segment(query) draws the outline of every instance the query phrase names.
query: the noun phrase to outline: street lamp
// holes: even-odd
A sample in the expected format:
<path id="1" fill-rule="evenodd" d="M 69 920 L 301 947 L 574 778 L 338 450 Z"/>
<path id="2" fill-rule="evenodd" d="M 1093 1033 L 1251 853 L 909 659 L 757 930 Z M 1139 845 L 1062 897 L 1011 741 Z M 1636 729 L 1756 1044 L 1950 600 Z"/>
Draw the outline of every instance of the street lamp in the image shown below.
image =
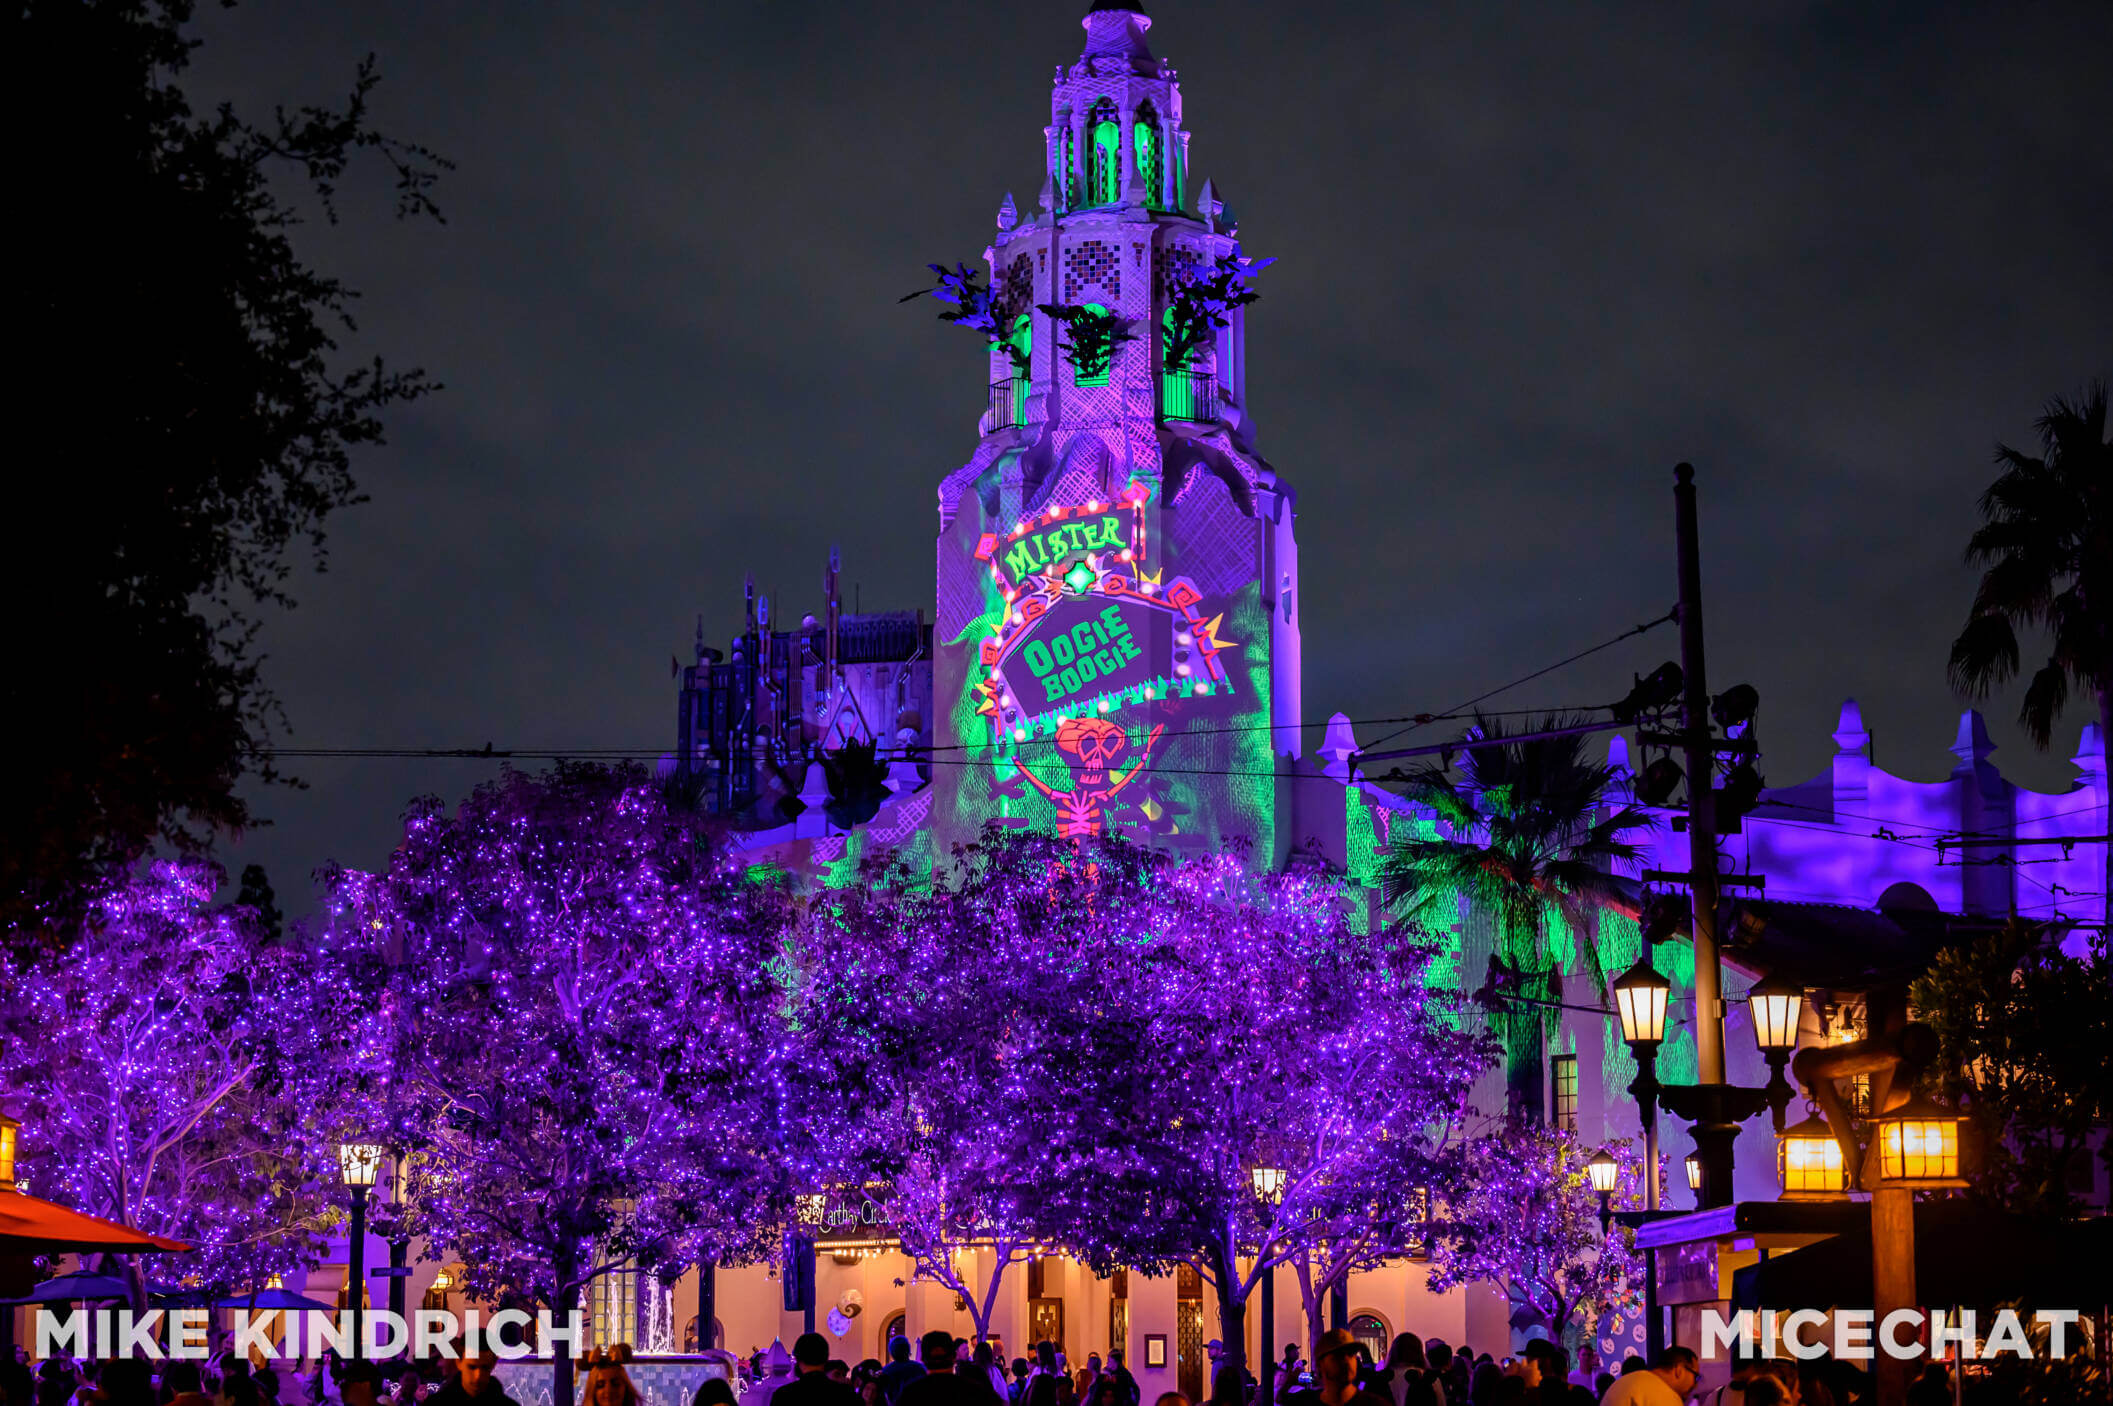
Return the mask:
<path id="1" fill-rule="evenodd" d="M 1784 1129 L 1778 1136 L 1778 1172 L 1784 1201 L 1845 1201 L 1850 1180 L 1841 1144 L 1826 1121 L 1814 1109 L 1805 1119 Z"/>
<path id="2" fill-rule="evenodd" d="M 1281 1204 L 1288 1184 L 1288 1172 L 1281 1167 L 1258 1165 L 1251 1169 L 1251 1181 L 1256 1194 L 1263 1203 L 1273 1208 Z M 1272 1352 L 1275 1334 L 1275 1266 L 1268 1266 L 1261 1271 L 1259 1332 L 1265 1349 Z M 1275 1406 L 1275 1370 L 1264 1370 L 1259 1385 L 1258 1406 Z M 1259 1255 L 1266 1261 L 1271 1245 L 1262 1244 Z"/>
<path id="3" fill-rule="evenodd" d="M 1610 1233 L 1612 1220 L 1611 1196 L 1618 1182 L 1619 1164 L 1606 1150 L 1600 1149 L 1587 1161 L 1586 1168 L 1590 1183 L 1600 1200 L 1600 1219 L 1603 1239 Z"/>
<path id="4" fill-rule="evenodd" d="M 361 1314 L 365 1295 L 364 1248 L 368 1194 L 375 1185 L 385 1150 L 380 1144 L 344 1143 L 339 1147 L 339 1163 L 342 1183 L 349 1189 L 351 1201 L 351 1224 L 348 1248 L 348 1294 L 352 1316 L 353 1354 L 356 1360 L 363 1355 L 361 1336 Z"/>
<path id="5" fill-rule="evenodd" d="M 1671 983 L 1655 970 L 1647 946 L 1633 966 L 1611 983 L 1623 1036 L 1639 1069 L 1628 1090 L 1639 1102 L 1645 1139 L 1644 1158 L 1646 1209 L 1656 1211 L 1660 1203 L 1657 1168 L 1658 1152 L 1656 1120 L 1659 1086 L 1655 1070 L 1656 1054 L 1664 1038 Z"/>
<path id="6" fill-rule="evenodd" d="M 1876 1118 L 1881 1181 L 1913 1188 L 1927 1188 L 1960 1184 L 1958 1136 L 1960 1114 L 1918 1093 L 1902 1105 Z"/>
<path id="7" fill-rule="evenodd" d="M 1804 997 L 1803 988 L 1771 973 L 1747 993 L 1757 1041 L 1771 1071 L 1765 1091 L 1777 1134 L 1783 1133 L 1787 1107 L 1796 1090 L 1785 1075 L 1786 1065 L 1798 1042 Z"/>
<path id="8" fill-rule="evenodd" d="M 1684 1159 L 1685 1172 L 1687 1185 L 1691 1192 L 1700 1192 L 1703 1168 L 1699 1153 L 1691 1151 Z"/>

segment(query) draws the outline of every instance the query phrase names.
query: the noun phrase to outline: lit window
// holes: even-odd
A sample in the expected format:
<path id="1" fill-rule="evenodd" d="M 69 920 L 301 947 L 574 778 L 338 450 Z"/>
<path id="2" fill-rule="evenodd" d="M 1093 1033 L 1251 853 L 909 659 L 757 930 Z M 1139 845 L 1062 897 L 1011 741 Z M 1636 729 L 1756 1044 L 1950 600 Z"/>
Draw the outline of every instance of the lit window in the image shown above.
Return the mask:
<path id="1" fill-rule="evenodd" d="M 1578 1076 L 1577 1057 L 1573 1055 L 1556 1055 L 1552 1061 L 1553 1125 L 1559 1129 L 1576 1131 L 1578 1118 Z"/>
<path id="2" fill-rule="evenodd" d="M 1134 160 L 1139 179 L 1144 188 L 1148 206 L 1154 209 L 1163 209 L 1162 189 L 1161 136 L 1157 117 L 1150 103 L 1139 106 L 1133 126 L 1133 144 Z"/>
<path id="3" fill-rule="evenodd" d="M 1115 204 L 1120 198 L 1120 132 L 1116 109 L 1110 100 L 1103 98 L 1094 107 L 1089 116 L 1089 155 L 1092 164 L 1088 184 L 1088 200 L 1094 205 Z"/>

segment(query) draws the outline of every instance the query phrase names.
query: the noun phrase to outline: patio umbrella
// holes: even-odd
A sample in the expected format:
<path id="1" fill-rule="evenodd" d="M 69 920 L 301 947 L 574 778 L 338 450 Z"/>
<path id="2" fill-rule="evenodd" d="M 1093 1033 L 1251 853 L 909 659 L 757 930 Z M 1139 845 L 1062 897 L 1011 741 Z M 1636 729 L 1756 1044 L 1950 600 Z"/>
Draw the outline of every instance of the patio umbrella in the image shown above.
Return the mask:
<path id="1" fill-rule="evenodd" d="M 75 1301 L 126 1298 L 130 1291 L 126 1281 L 116 1276 L 86 1271 L 76 1271 L 59 1275 L 35 1286 L 24 1297 L 0 1300 L 0 1304 L 15 1306 Z"/>
<path id="2" fill-rule="evenodd" d="M 334 1312 L 333 1306 L 281 1288 L 260 1289 L 252 1294 L 230 1296 L 215 1301 L 213 1307 L 259 1311 L 305 1310 L 323 1312 Z"/>
<path id="3" fill-rule="evenodd" d="M 41 1254 L 60 1252 L 104 1251 L 134 1253 L 186 1253 L 193 1247 L 169 1238 L 150 1234 L 78 1212 L 18 1191 L 0 1192 L 0 1253 Z"/>

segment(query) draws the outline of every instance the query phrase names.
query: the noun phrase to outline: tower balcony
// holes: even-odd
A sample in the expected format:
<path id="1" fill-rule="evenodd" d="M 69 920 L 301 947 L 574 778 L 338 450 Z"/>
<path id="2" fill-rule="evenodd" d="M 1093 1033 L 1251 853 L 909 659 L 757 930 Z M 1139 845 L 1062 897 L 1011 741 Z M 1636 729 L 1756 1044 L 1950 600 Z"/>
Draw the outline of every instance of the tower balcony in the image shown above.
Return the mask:
<path id="1" fill-rule="evenodd" d="M 1019 426 L 1025 423 L 1026 404 L 1030 383 L 1022 377 L 1010 377 L 990 383 L 988 395 L 988 420 L 985 433 L 994 433 L 1002 429 Z"/>
<path id="2" fill-rule="evenodd" d="M 1176 371 L 1162 373 L 1161 414 L 1163 420 L 1210 422 L 1217 418 L 1215 379 L 1211 374 L 1189 371 Z"/>

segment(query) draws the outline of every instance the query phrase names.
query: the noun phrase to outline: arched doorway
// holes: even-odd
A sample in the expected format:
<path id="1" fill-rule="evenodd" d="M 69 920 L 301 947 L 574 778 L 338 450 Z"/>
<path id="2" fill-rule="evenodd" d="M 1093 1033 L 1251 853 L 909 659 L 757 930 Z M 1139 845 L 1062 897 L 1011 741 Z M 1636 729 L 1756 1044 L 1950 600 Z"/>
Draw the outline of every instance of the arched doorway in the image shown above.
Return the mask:
<path id="1" fill-rule="evenodd" d="M 1387 1359 L 1392 1335 L 1386 1320 L 1374 1311 L 1364 1310 L 1353 1314 L 1349 1321 L 1349 1330 L 1365 1349 L 1371 1363 L 1375 1366 L 1383 1365 Z"/>
<path id="2" fill-rule="evenodd" d="M 879 1337 L 880 1356 L 884 1362 L 890 1360 L 889 1347 L 895 1338 L 906 1336 L 906 1311 L 897 1311 L 884 1322 Z"/>

